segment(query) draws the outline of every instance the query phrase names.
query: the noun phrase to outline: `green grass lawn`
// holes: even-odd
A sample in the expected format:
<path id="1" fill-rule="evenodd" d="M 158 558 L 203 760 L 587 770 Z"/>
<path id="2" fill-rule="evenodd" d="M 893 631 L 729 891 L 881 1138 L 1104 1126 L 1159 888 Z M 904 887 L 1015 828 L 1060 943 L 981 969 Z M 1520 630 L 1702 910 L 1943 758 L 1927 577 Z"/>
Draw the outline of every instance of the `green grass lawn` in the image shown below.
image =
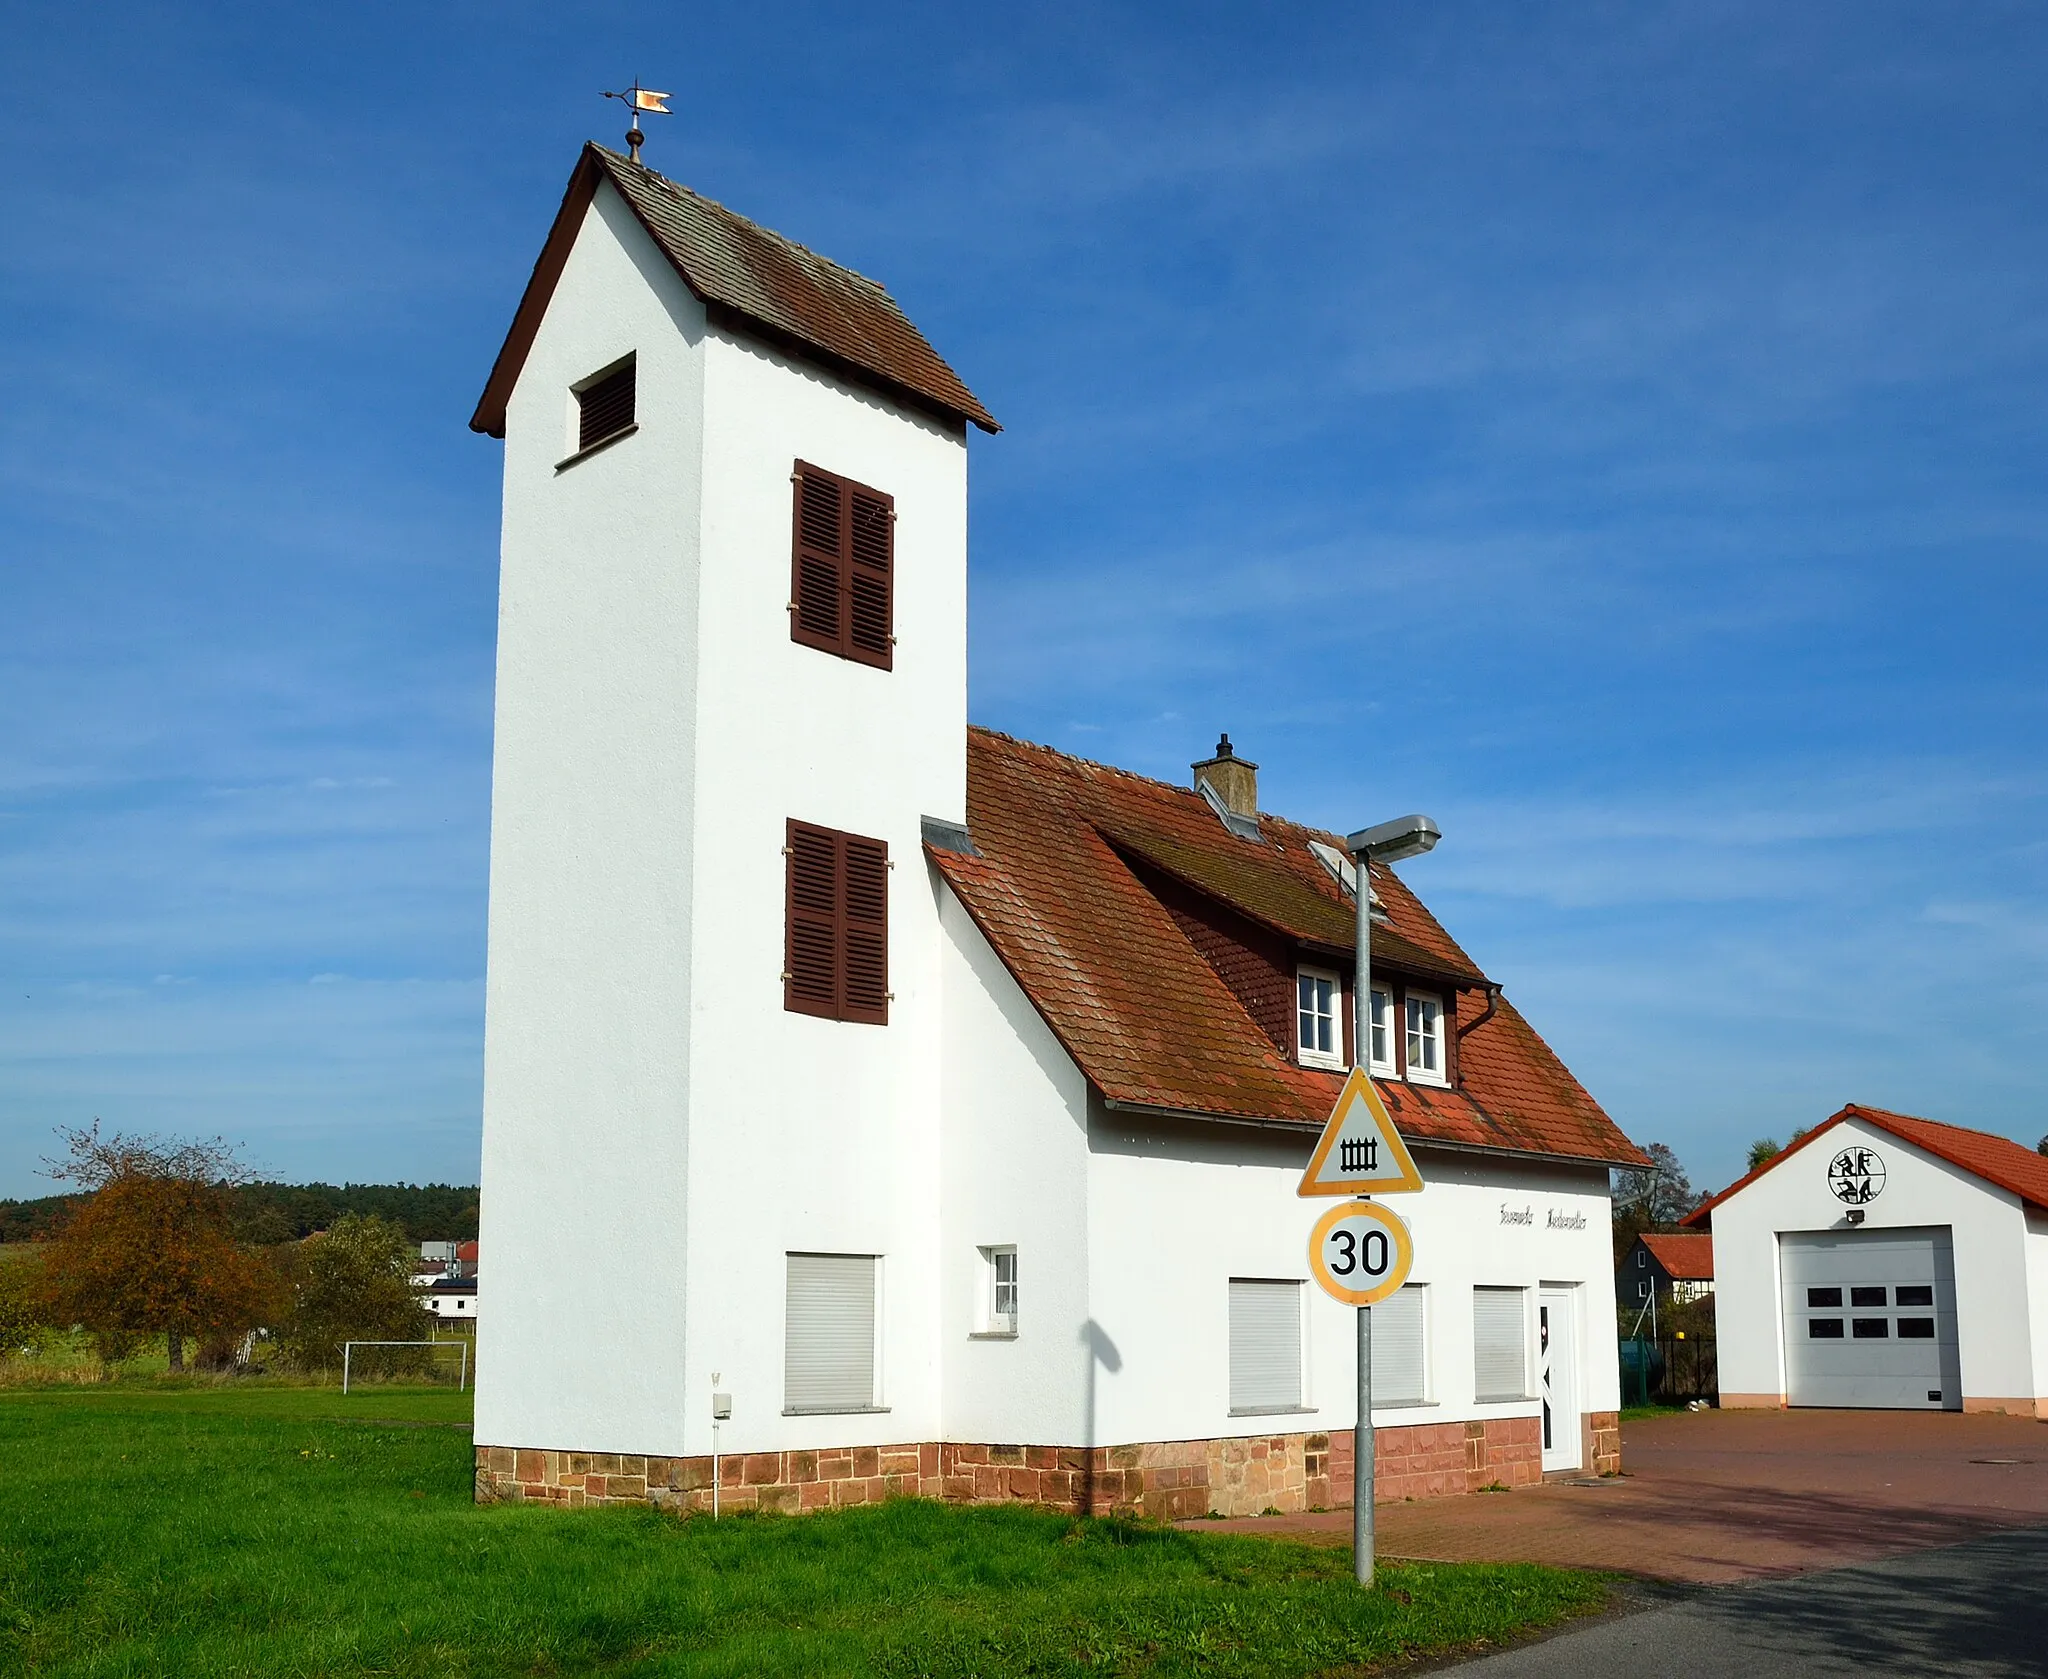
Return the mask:
<path id="1" fill-rule="evenodd" d="M 648 1511 L 567 1511 L 472 1505 L 468 1398 L 443 1389 L 372 1388 L 343 1397 L 334 1388 L 116 1386 L 0 1392 L 0 1671 L 38 1674 L 223 1676 L 604 1674 L 781 1675 L 1321 1675 L 1351 1673 L 1408 1653 L 1499 1639 L 1600 1606 L 1600 1578 L 1526 1566 L 1388 1565 L 1372 1593 L 1353 1587 L 1346 1550 L 1005 1508 L 959 1509 L 913 1501 L 803 1518 L 673 1519 Z"/>

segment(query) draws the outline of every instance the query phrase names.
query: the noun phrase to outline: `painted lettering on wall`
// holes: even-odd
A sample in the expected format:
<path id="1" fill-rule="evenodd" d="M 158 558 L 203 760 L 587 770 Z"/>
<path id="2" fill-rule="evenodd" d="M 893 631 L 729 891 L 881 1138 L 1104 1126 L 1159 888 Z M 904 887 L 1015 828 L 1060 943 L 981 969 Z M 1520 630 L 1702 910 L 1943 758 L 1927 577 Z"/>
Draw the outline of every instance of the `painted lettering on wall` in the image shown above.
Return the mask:
<path id="1" fill-rule="evenodd" d="M 1549 1230 L 1584 1230 L 1587 1226 L 1587 1217 L 1583 1211 L 1565 1211 L 1548 1207 L 1543 1227 Z M 1504 1203 L 1500 1205 L 1500 1224 L 1505 1225 L 1535 1226 L 1533 1206 L 1512 1207 Z"/>
<path id="2" fill-rule="evenodd" d="M 1500 1222 L 1504 1225 L 1533 1225 L 1533 1209 L 1529 1207 L 1511 1208 L 1504 1204 L 1500 1207 Z"/>
<path id="3" fill-rule="evenodd" d="M 1587 1221 L 1584 1212 L 1566 1213 L 1551 1208 L 1547 1213 L 1546 1228 L 1554 1230 L 1581 1230 L 1586 1227 Z"/>

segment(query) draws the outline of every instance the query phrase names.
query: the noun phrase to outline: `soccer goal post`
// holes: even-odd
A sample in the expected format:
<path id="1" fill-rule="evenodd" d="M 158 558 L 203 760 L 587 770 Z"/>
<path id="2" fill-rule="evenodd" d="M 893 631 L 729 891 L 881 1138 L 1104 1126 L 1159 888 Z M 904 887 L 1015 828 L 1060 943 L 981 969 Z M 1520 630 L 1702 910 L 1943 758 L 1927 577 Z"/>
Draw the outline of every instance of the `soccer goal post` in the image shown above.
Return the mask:
<path id="1" fill-rule="evenodd" d="M 344 1342 L 344 1375 L 342 1392 L 345 1396 L 350 1389 L 352 1358 L 355 1348 L 386 1347 L 458 1347 L 461 1355 L 457 1391 L 466 1391 L 466 1381 L 469 1343 L 466 1337 L 440 1340 L 410 1341 L 353 1340 Z"/>

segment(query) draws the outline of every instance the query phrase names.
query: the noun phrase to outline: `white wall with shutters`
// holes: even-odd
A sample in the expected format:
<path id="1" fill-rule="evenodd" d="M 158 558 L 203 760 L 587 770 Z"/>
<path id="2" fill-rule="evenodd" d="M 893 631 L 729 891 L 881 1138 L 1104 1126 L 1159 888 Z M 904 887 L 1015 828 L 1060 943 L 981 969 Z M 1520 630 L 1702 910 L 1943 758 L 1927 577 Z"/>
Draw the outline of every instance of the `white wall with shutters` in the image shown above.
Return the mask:
<path id="1" fill-rule="evenodd" d="M 1480 1400 L 1524 1398 L 1530 1393 L 1528 1362 L 1528 1290 L 1521 1288 L 1479 1287 L 1473 1290 L 1473 1341 L 1475 1397 Z"/>
<path id="2" fill-rule="evenodd" d="M 1302 1285 L 1299 1281 L 1232 1278 L 1229 1283 L 1229 1407 L 1235 1413 L 1298 1410 L 1302 1402 Z"/>
<path id="3" fill-rule="evenodd" d="M 784 1409 L 793 1412 L 865 1410 L 877 1404 L 876 1353 L 878 1260 L 874 1256 L 789 1253 L 786 1258 Z"/>
<path id="4" fill-rule="evenodd" d="M 1410 1284 L 1372 1308 L 1373 1399 L 1376 1410 L 1379 1406 L 1424 1403 L 1429 1397 L 1426 1322 L 1426 1286 Z"/>

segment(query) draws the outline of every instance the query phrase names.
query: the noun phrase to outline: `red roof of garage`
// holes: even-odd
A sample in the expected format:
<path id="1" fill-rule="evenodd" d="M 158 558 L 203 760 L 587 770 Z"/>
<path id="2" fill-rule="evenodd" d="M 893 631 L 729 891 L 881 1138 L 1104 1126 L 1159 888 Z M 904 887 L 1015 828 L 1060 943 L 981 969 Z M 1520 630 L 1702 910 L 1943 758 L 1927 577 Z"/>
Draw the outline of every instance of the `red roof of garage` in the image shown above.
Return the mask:
<path id="1" fill-rule="evenodd" d="M 975 853 L 927 847 L 931 859 L 1073 1059 L 1105 1098 L 1126 1106 L 1320 1127 L 1333 1105 L 1345 1075 L 1300 1066 L 1276 1046 L 1139 876 L 1134 859 L 1310 950 L 1350 953 L 1352 903 L 1307 846 L 1311 839 L 1342 848 L 1339 837 L 1262 814 L 1259 842 L 1230 833 L 1198 793 L 978 728 L 968 733 L 968 830 Z M 1460 1087 L 1376 1080 L 1397 1127 L 1409 1138 L 1606 1163 L 1638 1165 L 1646 1160 L 1515 1009 L 1502 998 L 1493 1017 L 1460 1037 Z M 1490 982 L 1393 872 L 1375 865 L 1372 884 L 1390 919 L 1374 931 L 1375 949 L 1391 966 L 1473 989 Z"/>
<path id="2" fill-rule="evenodd" d="M 1857 1118 L 2020 1197 L 2029 1204 L 2048 1211 L 2048 1157 L 2001 1136 L 1928 1119 L 1850 1103 L 1810 1132 L 1724 1190 L 1706 1200 L 1682 1221 L 1685 1225 L 1710 1224 L 1714 1208 L 1799 1151 L 1811 1146 L 1844 1121 Z"/>

